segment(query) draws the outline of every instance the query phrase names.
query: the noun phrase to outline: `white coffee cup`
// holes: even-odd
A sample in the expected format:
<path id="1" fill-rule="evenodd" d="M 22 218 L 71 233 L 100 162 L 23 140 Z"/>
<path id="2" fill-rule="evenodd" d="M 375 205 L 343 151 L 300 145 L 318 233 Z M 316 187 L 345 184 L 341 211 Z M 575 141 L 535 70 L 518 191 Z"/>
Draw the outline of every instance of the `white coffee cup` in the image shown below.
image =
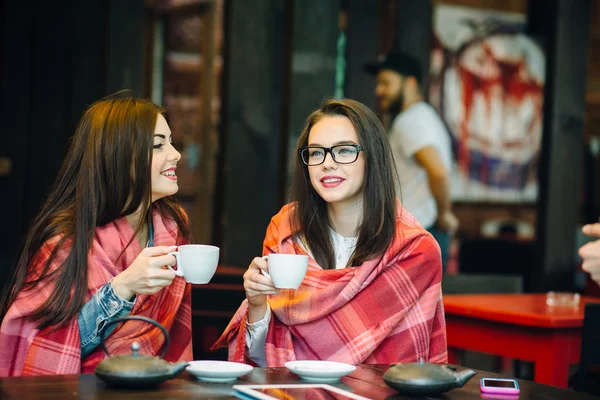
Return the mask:
<path id="1" fill-rule="evenodd" d="M 205 284 L 210 281 L 217 269 L 219 257 L 219 247 L 208 245 L 200 245 L 192 244 L 178 246 L 178 251 L 169 253 L 169 255 L 174 255 L 177 260 L 176 264 L 177 266 L 176 270 L 168 266 L 176 275 L 184 277 L 187 282 L 195 284 Z"/>
<path id="2" fill-rule="evenodd" d="M 273 283 L 276 288 L 285 289 L 298 289 L 306 274 L 308 265 L 308 255 L 288 254 L 280 254 L 272 253 L 261 257 L 268 261 L 268 273 L 263 273 L 267 276 L 270 276 Z"/>

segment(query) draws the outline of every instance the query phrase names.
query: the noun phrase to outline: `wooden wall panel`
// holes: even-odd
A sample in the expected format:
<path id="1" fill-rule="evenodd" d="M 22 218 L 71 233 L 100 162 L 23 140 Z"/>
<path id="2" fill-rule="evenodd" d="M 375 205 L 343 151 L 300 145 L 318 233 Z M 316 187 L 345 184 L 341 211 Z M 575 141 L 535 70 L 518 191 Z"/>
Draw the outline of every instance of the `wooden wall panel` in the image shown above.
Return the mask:
<path id="1" fill-rule="evenodd" d="M 583 127 L 585 116 L 585 99 L 589 36 L 590 0 L 571 1 L 567 0 L 530 0 L 529 28 L 532 34 L 541 36 L 545 40 L 547 60 L 541 159 L 539 171 L 539 188 L 536 260 L 532 277 L 532 288 L 537 291 L 573 289 L 576 254 L 574 237 L 580 216 L 577 197 L 580 192 L 583 158 Z"/>
<path id="2" fill-rule="evenodd" d="M 9 176 L 0 177 L 0 206 L 6 211 L 0 231 L 0 270 L 5 272 L 17 253 L 26 231 L 47 195 L 65 155 L 67 144 L 83 111 L 93 102 L 106 94 L 106 73 L 108 66 L 116 70 L 124 69 L 125 58 L 117 57 L 107 60 L 107 33 L 113 26 L 108 18 L 108 1 L 88 3 L 75 0 L 59 2 L 43 2 L 31 0 L 5 0 L 2 5 L 2 33 L 0 79 L 2 90 L 0 97 L 0 116 L 6 125 L 1 135 L 0 156 L 11 160 L 12 170 Z M 132 28 L 141 26 L 144 19 L 143 0 L 113 3 L 113 13 L 121 15 L 120 7 L 137 6 L 138 13 L 128 13 L 128 20 L 121 23 L 129 25 L 128 35 L 118 35 L 118 40 L 124 48 L 137 46 L 133 41 L 143 37 L 143 33 Z M 142 71 L 128 63 L 127 68 L 132 77 L 141 77 Z"/>
<path id="3" fill-rule="evenodd" d="M 357 100 L 375 110 L 375 96 L 374 92 L 375 84 L 375 78 L 366 73 L 363 68 L 366 63 L 370 63 L 376 61 L 378 56 L 379 31 L 378 27 L 381 20 L 379 1 L 369 0 L 351 0 L 347 11 L 348 15 L 347 35 L 348 39 L 347 52 L 346 97 Z"/>
<path id="4" fill-rule="evenodd" d="M 285 170 L 280 158 L 281 141 L 285 131 L 281 119 L 281 110 L 285 70 L 284 65 L 284 0 L 259 0 L 250 2 L 242 1 L 229 1 L 226 5 L 226 44 L 224 54 L 223 129 L 221 147 L 224 153 L 217 180 L 217 191 L 222 197 L 216 202 L 217 212 L 223 219 L 217 224 L 221 247 L 221 262 L 230 265 L 246 267 L 254 256 L 260 256 L 265 232 L 270 219 L 280 209 L 280 176 Z"/>
<path id="5" fill-rule="evenodd" d="M 284 162 L 287 167 L 287 178 L 284 187 L 284 202 L 289 201 L 289 190 L 294 162 L 298 155 L 294 152 L 298 138 L 309 114 L 317 108 L 324 99 L 333 97 L 334 93 L 336 66 L 337 41 L 339 32 L 338 21 L 340 10 L 340 0 L 303 0 L 294 2 L 290 72 L 289 104 L 286 108 L 289 112 L 289 132 L 282 150 Z"/>
<path id="6" fill-rule="evenodd" d="M 5 0 L 2 6 L 4 16 L 3 23 L 0 27 L 4 39 L 2 47 L 2 62 L 0 78 L 0 117 L 4 125 L 1 135 L 2 144 L 0 148 L 0 157 L 8 159 L 11 165 L 10 174 L 0 176 L 0 208 L 4 210 L 0 233 L 0 284 L 4 281 L 8 273 L 8 267 L 12 262 L 25 230 L 26 220 L 24 216 L 24 193 L 26 166 L 26 136 L 31 120 L 27 117 L 32 83 L 30 78 L 33 35 L 33 6 L 31 1 L 19 0 Z"/>

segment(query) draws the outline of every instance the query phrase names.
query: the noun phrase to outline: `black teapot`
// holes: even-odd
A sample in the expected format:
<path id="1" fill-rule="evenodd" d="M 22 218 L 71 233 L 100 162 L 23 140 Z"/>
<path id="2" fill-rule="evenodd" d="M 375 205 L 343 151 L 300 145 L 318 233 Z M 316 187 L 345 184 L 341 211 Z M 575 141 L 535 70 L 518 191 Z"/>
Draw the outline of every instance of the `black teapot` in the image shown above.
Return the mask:
<path id="1" fill-rule="evenodd" d="M 428 363 L 424 363 L 422 359 L 420 362 L 393 365 L 383 374 L 383 379 L 387 385 L 404 394 L 422 396 L 434 396 L 448 391 L 452 389 L 462 387 L 476 372 L 472 370 L 468 369 L 457 372 L 455 368 L 451 366 Z"/>
<path id="2" fill-rule="evenodd" d="M 186 368 L 188 362 L 171 363 L 162 359 L 167 351 L 169 344 L 169 335 L 165 328 L 159 323 L 149 318 L 138 316 L 125 316 L 114 320 L 106 324 L 105 327 L 114 324 L 128 320 L 138 320 L 147 322 L 156 326 L 161 330 L 165 337 L 164 349 L 160 357 L 139 355 L 138 352 L 140 348 L 139 343 L 135 342 L 131 345 L 132 354 L 111 356 L 104 342 L 104 335 L 101 343 L 105 352 L 109 357 L 100 362 L 95 369 L 95 374 L 106 383 L 114 386 L 130 388 L 145 388 L 155 386 L 167 380 L 175 377 Z"/>

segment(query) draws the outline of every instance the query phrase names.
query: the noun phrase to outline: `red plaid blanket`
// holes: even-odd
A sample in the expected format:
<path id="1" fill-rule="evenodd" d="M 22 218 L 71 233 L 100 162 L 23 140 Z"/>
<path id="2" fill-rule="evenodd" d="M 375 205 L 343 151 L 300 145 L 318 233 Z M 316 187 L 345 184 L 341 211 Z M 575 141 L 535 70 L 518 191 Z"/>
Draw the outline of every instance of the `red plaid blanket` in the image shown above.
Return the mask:
<path id="1" fill-rule="evenodd" d="M 439 364 L 447 361 L 446 335 L 441 290 L 441 260 L 439 247 L 435 241 L 398 202 L 395 237 L 388 250 L 382 257 L 366 262 L 361 266 L 336 270 L 323 270 L 310 256 L 308 272 L 299 290 L 284 290 L 278 295 L 269 296 L 269 301 L 273 314 L 268 331 L 265 349 L 267 365 L 271 367 L 281 366 L 289 360 L 304 359 L 331 360 L 353 364 L 410 362 L 422 359 Z M 304 250 L 292 240 L 289 220 L 292 205 L 287 204 L 271 221 L 264 242 L 263 253 L 283 253 L 306 254 Z M 251 362 L 246 358 L 245 339 L 247 305 L 244 301 L 214 348 L 229 346 L 229 360 L 241 362 Z"/>
<path id="2" fill-rule="evenodd" d="M 69 374 L 93 372 L 97 364 L 106 357 L 101 345 L 84 359 L 81 359 L 80 337 L 77 319 L 53 332 L 49 329 L 39 330 L 26 317 L 47 299 L 53 289 L 53 285 L 48 283 L 27 292 L 22 292 L 6 314 L 0 329 L 0 376 Z M 149 317 L 159 322 L 170 332 L 171 342 L 165 358 L 169 361 L 192 360 L 191 325 L 191 286 L 178 276 L 171 285 L 151 296 L 139 295 L 131 314 Z M 133 235 L 133 230 L 125 217 L 97 229 L 89 255 L 88 300 L 103 285 L 130 265 L 142 250 L 135 239 L 119 259 L 119 256 Z M 160 330 L 152 325 L 139 321 L 129 321 L 119 325 L 105 341 L 111 354 L 131 354 L 130 347 L 134 340 L 141 344 L 140 354 L 158 355 L 163 345 L 164 338 Z M 154 245 L 176 245 L 177 229 L 175 222 L 154 212 L 153 216 L 154 232 Z M 55 237 L 47 242 L 40 250 L 35 263 L 42 268 L 59 238 Z M 66 257 L 69 249 L 60 252 L 53 264 L 57 267 Z"/>

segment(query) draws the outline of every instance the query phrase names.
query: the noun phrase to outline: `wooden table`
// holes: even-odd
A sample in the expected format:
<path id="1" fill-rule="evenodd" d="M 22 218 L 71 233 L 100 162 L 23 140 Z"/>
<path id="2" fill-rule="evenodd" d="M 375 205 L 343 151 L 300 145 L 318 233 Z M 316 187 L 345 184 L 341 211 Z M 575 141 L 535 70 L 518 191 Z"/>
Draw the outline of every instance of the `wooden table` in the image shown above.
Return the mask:
<path id="1" fill-rule="evenodd" d="M 444 295 L 444 305 L 446 316 L 447 332 L 450 362 L 457 362 L 457 357 L 451 352 L 452 348 L 466 349 L 535 362 L 535 382 L 567 388 L 568 383 L 568 372 L 570 364 L 578 363 L 580 358 L 581 336 L 585 304 L 589 302 L 600 302 L 598 298 L 582 297 L 578 306 L 573 307 L 557 306 L 547 306 L 545 302 L 546 294 L 477 294 L 473 295 Z"/>
<path id="2" fill-rule="evenodd" d="M 200 382 L 186 372 L 182 373 L 178 378 L 170 380 L 151 390 L 127 390 L 111 389 L 93 375 L 72 375 L 52 377 L 38 377 L 4 378 L 0 379 L 0 396 L 4 399 L 104 399 L 108 400 L 133 399 L 205 399 L 210 398 L 233 399 L 232 384 L 248 384 L 303 383 L 296 375 L 283 368 L 270 368 L 266 369 L 256 369 L 249 374 L 232 383 L 206 383 Z M 411 399 L 397 393 L 383 382 L 382 377 L 389 365 L 361 365 L 352 373 L 333 385 L 372 399 Z M 539 399 L 547 400 L 558 399 L 581 400 L 592 399 L 595 397 L 573 391 L 539 384 L 527 381 L 519 380 L 521 391 L 518 400 Z M 495 374 L 478 371 L 477 375 L 470 379 L 464 387 L 448 392 L 441 397 L 446 400 L 453 399 L 475 400 L 481 398 L 479 383 L 480 377 L 499 376 Z"/>

